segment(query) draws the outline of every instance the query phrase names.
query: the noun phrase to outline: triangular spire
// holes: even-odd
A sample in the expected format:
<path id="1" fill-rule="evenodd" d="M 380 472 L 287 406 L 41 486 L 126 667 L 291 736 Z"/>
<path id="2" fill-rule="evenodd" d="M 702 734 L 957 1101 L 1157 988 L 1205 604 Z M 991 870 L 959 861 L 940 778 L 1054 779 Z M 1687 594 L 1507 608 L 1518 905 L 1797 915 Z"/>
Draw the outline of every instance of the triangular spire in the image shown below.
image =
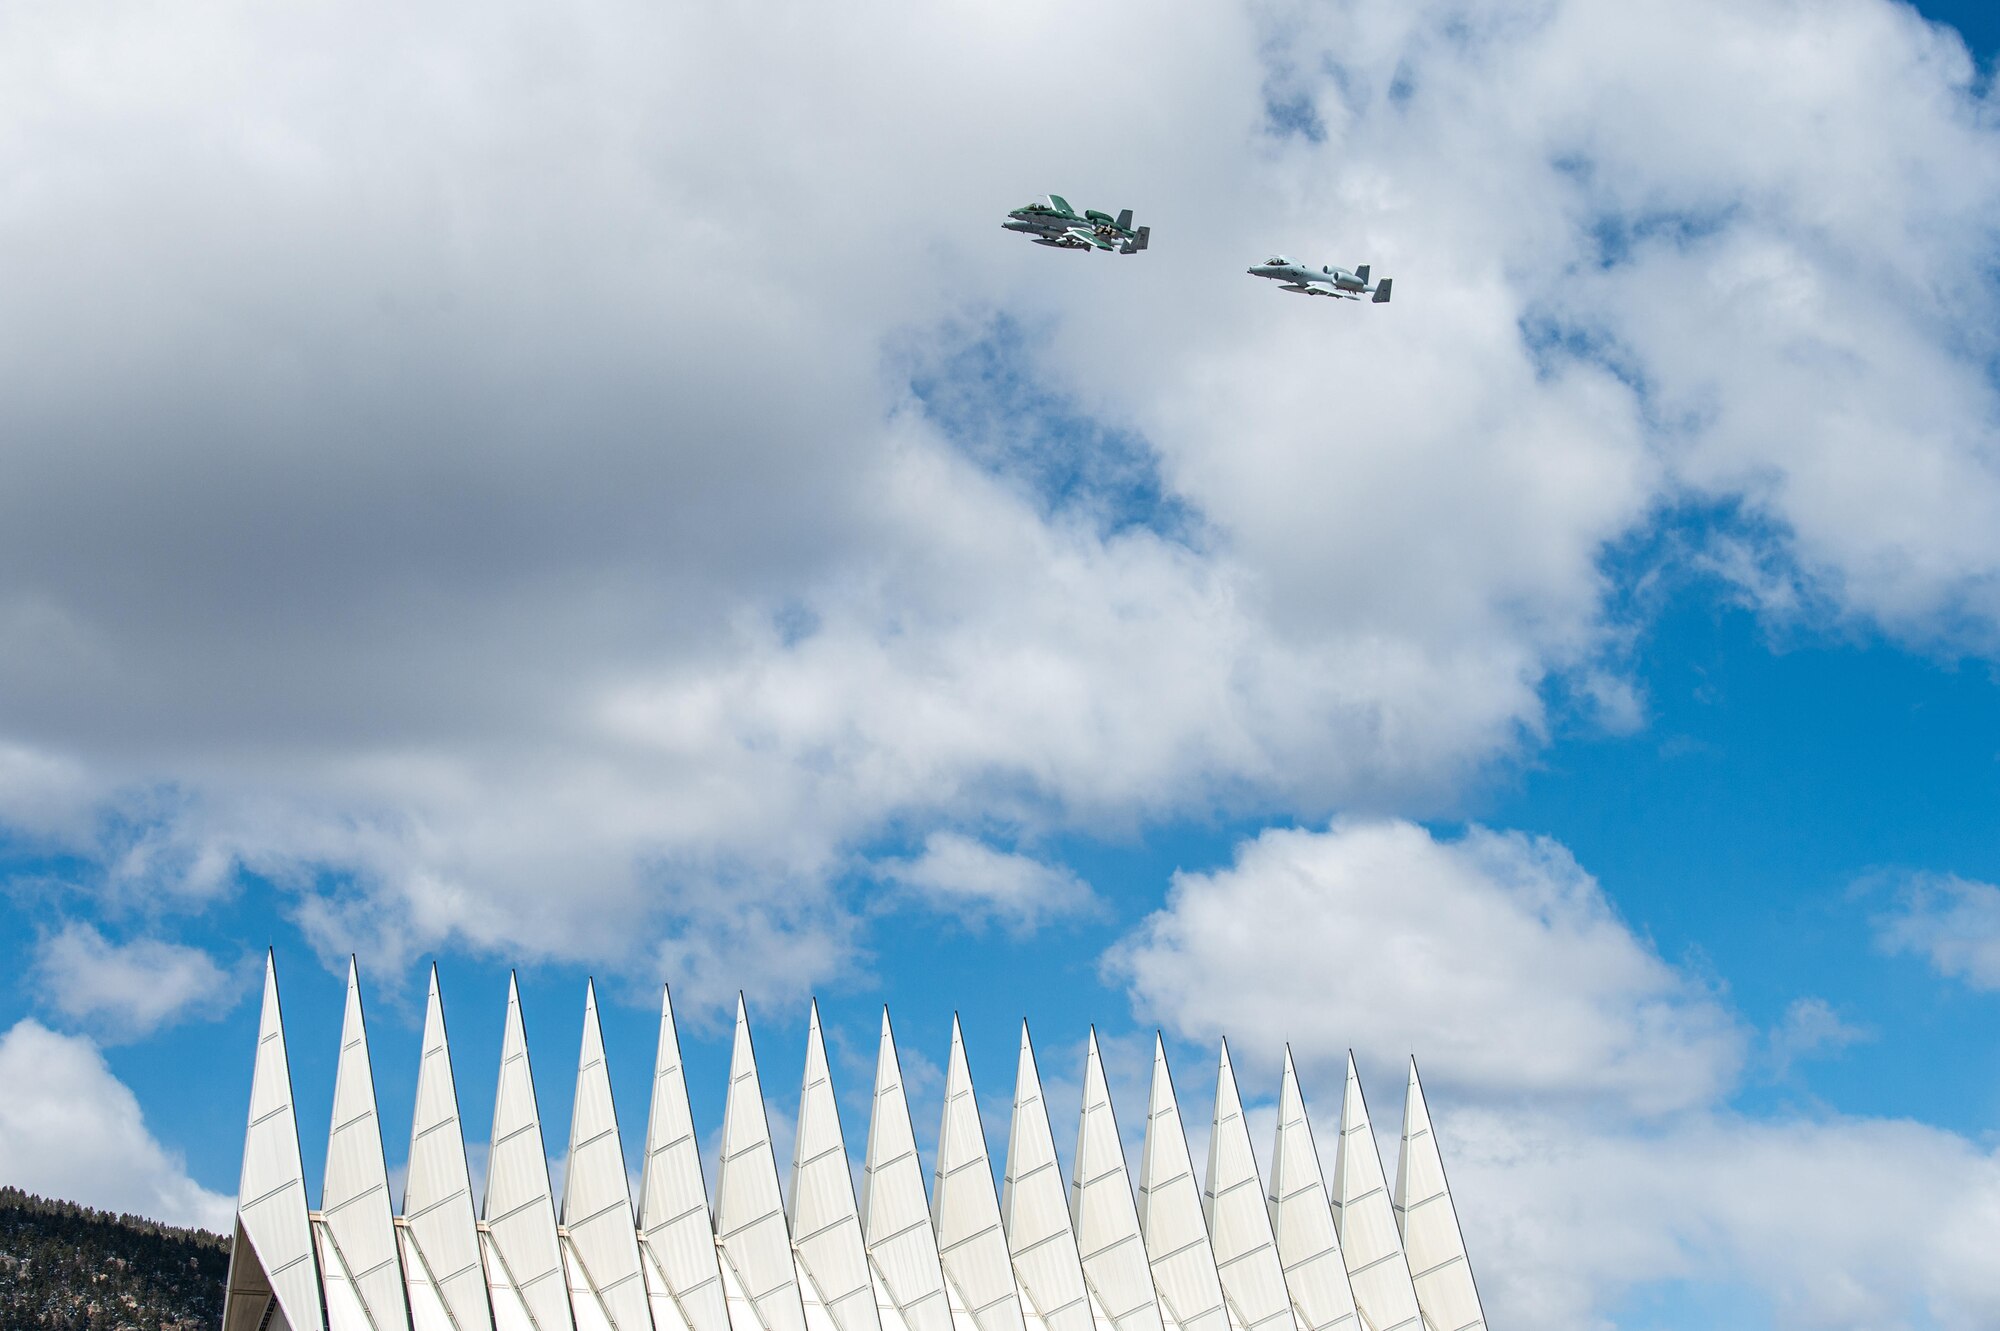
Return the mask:
<path id="1" fill-rule="evenodd" d="M 714 1228 L 723 1255 L 755 1309 L 764 1331 L 805 1331 L 805 1318 L 744 1001 L 739 993 L 730 1076 L 720 1154 Z"/>
<path id="2" fill-rule="evenodd" d="M 1022 1025 L 1017 1075 L 1001 1201 L 1003 1222 L 1021 1291 L 1051 1331 L 1093 1331 L 1094 1321 L 1076 1242 L 1026 1021 Z"/>
<path id="3" fill-rule="evenodd" d="M 691 1331 L 731 1331 L 695 1131 L 693 1125 L 669 991 L 663 987 L 659 1034 L 651 1096 L 639 1222 L 649 1263 L 648 1289 L 655 1309 L 655 1325 L 663 1331 L 684 1321 Z"/>
<path id="4" fill-rule="evenodd" d="M 1100 1306 L 1119 1331 L 1161 1331 L 1162 1324 L 1122 1145 L 1093 1027 L 1088 1037 L 1081 1118 L 1071 1186 L 1071 1212 L 1085 1277 Z"/>
<path id="5" fill-rule="evenodd" d="M 1024 1331 L 1024 1324 L 994 1188 L 992 1171 L 957 1018 L 954 1014 L 942 1123 L 939 1134 L 932 1201 L 935 1230 L 943 1269 L 980 1331 Z"/>
<path id="6" fill-rule="evenodd" d="M 858 1210 L 815 1000 L 810 1007 L 806 1060 L 796 1128 L 788 1218 L 801 1273 L 812 1283 L 838 1331 L 880 1331 L 881 1324 L 860 1225 Z"/>
<path id="7" fill-rule="evenodd" d="M 330 1331 L 409 1331 L 409 1319 L 398 1250 L 356 966 L 351 956 L 321 1203 L 324 1231 L 319 1251 Z"/>
<path id="8" fill-rule="evenodd" d="M 1461 1331 L 1485 1331 L 1486 1323 L 1415 1064 L 1411 1058 L 1402 1137 L 1394 1196 L 1394 1209 L 1419 1305 L 1429 1325 Z"/>
<path id="9" fill-rule="evenodd" d="M 481 1253 L 437 972 L 434 964 L 430 974 L 422 1050 L 403 1206 L 405 1224 L 401 1231 L 404 1273 L 415 1331 L 479 1331 L 494 1324 Z"/>
<path id="10" fill-rule="evenodd" d="M 483 1215 L 489 1252 L 488 1277 L 497 1305 L 517 1299 L 536 1331 L 574 1331 L 558 1236 L 556 1217 L 516 978 L 510 973 L 506 1020 L 488 1160 Z M 496 1308 L 496 1321 L 507 1321 L 512 1308 Z"/>
<path id="11" fill-rule="evenodd" d="M 1358 1331 L 1356 1306 L 1343 1260 L 1320 1164 L 1290 1050 L 1287 1045 L 1282 1075 L 1276 1138 L 1272 1158 L 1272 1175 L 1267 1199 L 1285 1279 L 1301 1323 L 1301 1331 Z"/>
<path id="12" fill-rule="evenodd" d="M 1148 1117 L 1142 1149 L 1138 1210 L 1156 1288 L 1168 1312 L 1183 1331 L 1229 1331 L 1229 1322 L 1203 1211 L 1200 1184 L 1196 1181 L 1163 1044 L 1156 1032 Z"/>
<path id="13" fill-rule="evenodd" d="M 1393 1212 L 1352 1052 L 1347 1061 L 1340 1147 L 1336 1159 L 1332 1196 L 1339 1236 L 1357 1307 L 1368 1325 L 1378 1331 L 1418 1331 L 1421 1315 L 1398 1235 Z"/>
<path id="14" fill-rule="evenodd" d="M 273 955 L 268 953 L 230 1267 L 226 1283 L 224 1331 L 319 1331 L 324 1327 L 313 1237 L 308 1211 Z"/>
<path id="15" fill-rule="evenodd" d="M 954 1331 L 910 1116 L 888 1012 L 884 1007 L 860 1205 L 866 1248 L 908 1331 Z"/>
<path id="16" fill-rule="evenodd" d="M 578 1268 L 570 1273 L 573 1303 L 593 1298 L 614 1331 L 652 1331 L 647 1296 L 593 982 L 588 980 L 561 1215 Z"/>
<path id="17" fill-rule="evenodd" d="M 1230 1306 L 1247 1331 L 1293 1331 L 1295 1325 L 1290 1293 L 1286 1286 L 1226 1041 L 1220 1051 L 1217 1088 L 1203 1200 L 1222 1286 Z"/>

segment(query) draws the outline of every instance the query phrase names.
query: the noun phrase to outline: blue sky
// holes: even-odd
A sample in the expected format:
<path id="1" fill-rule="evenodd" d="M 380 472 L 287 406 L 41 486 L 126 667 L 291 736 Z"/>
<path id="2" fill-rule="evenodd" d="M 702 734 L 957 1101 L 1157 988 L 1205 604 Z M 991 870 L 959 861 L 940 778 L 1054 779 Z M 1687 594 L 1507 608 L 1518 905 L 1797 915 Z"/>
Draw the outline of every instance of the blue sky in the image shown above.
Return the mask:
<path id="1" fill-rule="evenodd" d="M 698 1124 L 719 1123 L 733 995 L 746 991 L 774 1110 L 795 1099 L 808 997 L 821 1002 L 851 1143 L 861 1139 L 880 1006 L 892 1009 L 927 1150 L 954 1010 L 984 1099 L 1003 1104 L 1025 1016 L 1060 1119 L 1094 1022 L 1129 1129 L 1158 1028 L 1198 1120 L 1222 1033 L 1259 1102 L 1290 1039 L 1322 1121 L 1352 1046 L 1381 1124 L 1397 1121 L 1401 1059 L 1418 1055 L 1495 1325 L 1974 1327 L 2000 1318 L 1988 1253 L 1906 1236 L 2000 1215 L 2000 264 L 2000 123 L 1989 85 L 2000 29 L 1984 7 L 1847 4 L 1420 6 L 1364 3 L 1191 9 L 1170 25 L 1032 5 L 1002 16 L 804 18 L 761 31 L 607 2 L 584 19 L 514 8 L 468 45 L 476 8 L 271 16 L 204 4 L 171 33 L 136 6 L 0 27 L 0 158 L 43 186 L 5 220 L 1 277 L 34 333 L 0 340 L 0 431 L 18 451 L 0 516 L 0 1060 L 0 1182 L 216 1225 L 234 1188 L 264 948 L 277 951 L 309 1179 L 319 1168 L 348 953 L 360 955 L 391 1166 L 405 1153 L 426 967 L 440 967 L 468 1136 L 485 1131 L 509 969 L 518 966 L 550 1152 L 562 1151 L 585 976 L 596 976 L 629 1154 L 642 1134 L 659 983 L 675 985 Z M 1023 251 L 989 216 L 1053 185 L 1081 203 L 1137 203 L 1157 246 L 1136 261 Z M 1272 247 L 1395 274 L 1394 306 L 1317 309 L 1236 277 Z M 1009 98 L 1061 94 L 1076 125 L 1020 117 Z M 749 78 L 766 94 L 719 117 L 717 100 Z"/>

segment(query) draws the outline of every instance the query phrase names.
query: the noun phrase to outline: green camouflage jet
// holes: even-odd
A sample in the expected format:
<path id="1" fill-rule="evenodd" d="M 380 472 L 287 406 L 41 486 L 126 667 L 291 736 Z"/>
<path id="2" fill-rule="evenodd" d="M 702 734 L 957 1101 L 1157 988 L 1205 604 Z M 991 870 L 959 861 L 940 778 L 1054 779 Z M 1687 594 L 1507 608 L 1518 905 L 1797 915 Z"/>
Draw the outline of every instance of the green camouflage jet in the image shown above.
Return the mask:
<path id="1" fill-rule="evenodd" d="M 1054 248 L 1081 250 L 1097 249 L 1125 254 L 1136 253 L 1149 247 L 1150 227 L 1132 228 L 1133 213 L 1127 208 L 1116 217 L 1091 209 L 1078 214 L 1062 196 L 1050 195 L 1008 213 L 1003 229 L 1027 235 L 1034 243 Z"/>

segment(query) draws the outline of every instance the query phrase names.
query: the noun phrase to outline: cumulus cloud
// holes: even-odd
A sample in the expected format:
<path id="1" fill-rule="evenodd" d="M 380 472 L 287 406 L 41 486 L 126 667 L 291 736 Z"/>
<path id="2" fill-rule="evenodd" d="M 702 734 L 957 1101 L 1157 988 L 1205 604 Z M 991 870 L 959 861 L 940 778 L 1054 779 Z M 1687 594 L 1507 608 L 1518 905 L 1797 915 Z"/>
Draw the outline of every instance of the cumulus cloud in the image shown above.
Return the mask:
<path id="1" fill-rule="evenodd" d="M 1602 550 L 1692 498 L 1749 515 L 1733 539 L 1833 608 L 1917 636 L 1991 637 L 1999 483 L 1989 444 L 1994 128 L 1962 50 L 1902 6 L 1697 3 L 1210 5 L 908 11 L 887 5 L 765 16 L 601 0 L 573 9 L 308 4 L 276 12 L 207 0 L 168 15 L 134 3 L 0 15 L 0 168 L 32 185 L 0 221 L 0 277 L 16 315 L 0 342 L 0 430 L 11 441 L 0 550 L 0 821 L 198 906 L 246 874 L 277 885 L 329 953 L 359 947 L 387 966 L 439 944 L 646 967 L 715 927 L 787 994 L 855 964 L 860 918 L 830 880 L 886 828 L 1122 829 L 1188 812 L 1434 811 L 1539 740 L 1552 696 L 1620 727 L 1636 723 Z M 1155 247 L 1137 259 L 1047 254 L 995 230 L 997 210 L 1053 185 L 1154 222 Z M 1396 304 L 1329 311 L 1240 277 L 1274 243 L 1398 275 Z M 1120 132 L 1053 135 L 1024 102 Z M 727 1001 L 727 981 L 689 986 L 689 1003 Z"/>
<path id="2" fill-rule="evenodd" d="M 245 989 L 202 950 L 147 937 L 115 944 L 89 924 L 73 923 L 41 941 L 33 967 L 38 991 L 51 1009 L 112 1039 L 135 1040 L 190 1016 L 217 1014 Z"/>
<path id="3" fill-rule="evenodd" d="M 1991 102 L 1958 35 L 1902 5 L 1851 3 L 1805 15 L 1784 5 L 1464 5 L 1447 0 L 1427 6 L 1292 7 L 1300 33 L 1290 63 L 1306 72 L 1323 56 L 1333 73 L 1294 80 L 1295 92 L 1313 99 L 1333 141 L 1381 146 L 1367 164 L 1382 196 L 1403 192 L 1441 228 L 1487 228 L 1492 279 L 1511 287 L 1534 337 L 1563 362 L 1573 354 L 1613 369 L 1643 405 L 1652 449 L 1675 490 L 1741 505 L 1758 519 L 1741 533 L 1794 578 L 1758 582 L 1783 596 L 1802 579 L 1836 610 L 1916 636 L 1993 648 L 2000 565 L 2000 473 L 1993 450 L 1994 390 L 1987 373 L 2000 288 L 1975 267 L 1994 242 L 2000 161 L 1990 150 Z M 1389 155 L 1447 145 L 1464 170 L 1453 182 L 1416 181 Z M 1494 205 L 1478 213 L 1451 205 L 1473 196 Z M 1332 188 L 1355 191 L 1354 171 Z"/>
<path id="4" fill-rule="evenodd" d="M 1112 954 L 1107 969 L 1128 985 L 1138 1008 L 1180 1033 L 1270 1055 L 1286 1039 L 1324 1075 L 1338 1074 L 1350 1045 L 1379 1059 L 1394 1051 L 1423 1050 L 1431 1077 L 1489 1095 L 1603 1098 L 1640 1115 L 1708 1102 L 1733 1081 L 1742 1058 L 1744 1033 L 1712 992 L 1659 957 L 1616 914 L 1598 884 L 1554 841 L 1476 828 L 1448 842 L 1409 822 L 1347 819 L 1324 832 L 1272 829 L 1241 845 L 1230 868 L 1176 876 L 1166 904 Z"/>
<path id="5" fill-rule="evenodd" d="M 0 1037 L 0 1177 L 25 1190 L 87 1205 L 227 1233 L 233 1213 L 233 1200 L 200 1187 L 188 1175 L 183 1161 L 151 1136 L 134 1094 L 114 1075 L 90 1039 L 56 1033 L 31 1020 L 22 1020 Z"/>
<path id="6" fill-rule="evenodd" d="M 1679 1116 L 1657 1132 L 1460 1105 L 1441 1114 L 1436 1124 L 1478 1280 L 1495 1321 L 1577 1331 L 1606 1326 L 1613 1309 L 1638 1289 L 1684 1281 L 1749 1291 L 1777 1327 L 1831 1331 L 1930 1327 L 1972 1331 L 2000 1319 L 2000 1280 L 1983 1241 L 2000 1221 L 2000 1155 L 1949 1131 L 1902 1120 L 1861 1118 L 1757 1120 L 1714 1109 Z"/>
<path id="7" fill-rule="evenodd" d="M 2000 990 L 2000 887 L 1951 875 L 1915 874 L 1903 881 L 1895 906 L 1875 917 L 1876 944 L 1889 953 L 1921 956 L 1940 974 L 1982 991 Z"/>
<path id="8" fill-rule="evenodd" d="M 883 861 L 874 868 L 877 876 L 906 888 L 932 908 L 978 925 L 997 922 L 1016 935 L 1028 934 L 1050 920 L 1066 915 L 1092 912 L 1102 905 L 1087 883 L 1069 869 L 1017 853 L 1003 852 L 955 832 L 939 831 L 927 837 L 922 854 L 912 859 Z"/>
<path id="9" fill-rule="evenodd" d="M 1680 1280 L 1751 1289 L 1789 1328 L 1982 1327 L 2000 1313 L 2000 1280 L 1974 1236 L 2000 1222 L 2000 1154 L 1951 1132 L 1914 1122 L 1837 1116 L 1754 1119 L 1730 1108 L 1751 1033 L 1707 984 L 1657 955 L 1610 907 L 1598 885 L 1559 844 L 1477 828 L 1445 840 L 1410 822 L 1347 820 L 1322 831 L 1270 831 L 1242 844 L 1229 868 L 1177 877 L 1166 905 L 1109 954 L 1106 969 L 1128 986 L 1139 1015 L 1206 1047 L 1227 1034 L 1239 1068 L 1290 1040 L 1325 1141 L 1336 1131 L 1346 1052 L 1352 1046 L 1373 1088 L 1371 1120 L 1393 1169 L 1404 1052 L 1416 1050 L 1481 1286 L 1496 1323 L 1594 1329 L 1637 1289 Z M 1827 1051 L 1859 1036 L 1821 1001 L 1802 998 L 1768 1039 L 1787 1058 Z M 1200 1074 L 1182 1073 L 1183 1116 L 1201 1119 Z M 1245 1085 L 1253 1096 L 1276 1080 L 1253 1071 Z"/>

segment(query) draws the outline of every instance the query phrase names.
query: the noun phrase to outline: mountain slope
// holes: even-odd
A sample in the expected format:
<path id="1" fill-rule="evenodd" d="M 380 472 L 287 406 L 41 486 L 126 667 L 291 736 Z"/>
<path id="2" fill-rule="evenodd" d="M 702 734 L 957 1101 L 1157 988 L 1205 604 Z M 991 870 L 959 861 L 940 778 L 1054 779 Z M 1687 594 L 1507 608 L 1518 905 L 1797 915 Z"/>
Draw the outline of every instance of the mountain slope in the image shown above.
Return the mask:
<path id="1" fill-rule="evenodd" d="M 40 1198 L 10 1187 L 0 1187 L 0 1327 L 15 1331 L 207 1331 L 219 1324 L 228 1257 L 228 1241 L 217 1235 Z"/>

